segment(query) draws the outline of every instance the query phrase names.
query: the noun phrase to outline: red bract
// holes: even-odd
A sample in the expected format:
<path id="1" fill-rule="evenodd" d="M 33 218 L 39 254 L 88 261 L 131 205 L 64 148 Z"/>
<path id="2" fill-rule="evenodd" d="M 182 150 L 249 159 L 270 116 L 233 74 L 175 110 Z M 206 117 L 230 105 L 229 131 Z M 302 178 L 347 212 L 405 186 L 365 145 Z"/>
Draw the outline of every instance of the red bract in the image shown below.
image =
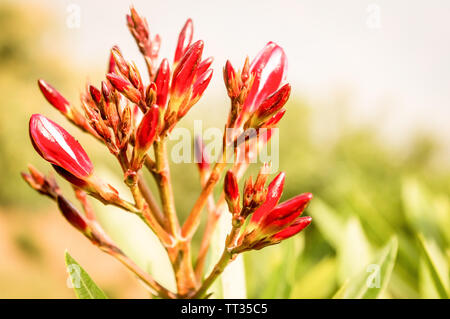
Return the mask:
<path id="1" fill-rule="evenodd" d="M 161 107 L 165 108 L 167 102 L 168 94 L 170 79 L 170 70 L 169 63 L 167 59 L 163 59 L 159 68 L 156 75 L 155 82 L 157 89 L 157 95 L 156 104 Z"/>
<path id="2" fill-rule="evenodd" d="M 269 42 L 259 53 L 253 61 L 250 67 L 250 72 L 255 75 L 254 82 L 245 102 L 244 109 L 249 111 L 251 113 L 257 108 L 258 108 L 262 101 L 275 92 L 285 78 L 287 69 L 287 58 L 282 48 L 273 42 Z"/>
<path id="3" fill-rule="evenodd" d="M 174 62 L 175 64 L 179 62 L 179 61 L 183 56 L 186 52 L 192 41 L 193 37 L 193 23 L 191 19 L 188 19 L 185 24 L 179 35 L 179 36 L 175 53 Z"/>
<path id="4" fill-rule="evenodd" d="M 311 223 L 312 219 L 309 215 L 304 217 L 300 217 L 295 220 L 292 224 L 283 230 L 273 235 L 273 239 L 278 240 L 282 240 L 286 239 L 295 235 L 304 229 Z"/>
<path id="5" fill-rule="evenodd" d="M 39 87 L 44 96 L 50 104 L 54 106 L 57 109 L 64 114 L 67 114 L 70 110 L 70 104 L 58 91 L 45 81 L 41 78 L 38 82 Z"/>
<path id="6" fill-rule="evenodd" d="M 55 165 L 60 167 L 74 175 L 76 177 L 82 179 L 91 175 L 93 171 L 93 165 L 88 156 L 76 139 L 70 135 L 67 131 L 57 124 L 45 117 L 39 114 L 34 114 L 31 118 L 29 124 L 29 132 L 32 143 L 38 153 L 46 160 Z"/>

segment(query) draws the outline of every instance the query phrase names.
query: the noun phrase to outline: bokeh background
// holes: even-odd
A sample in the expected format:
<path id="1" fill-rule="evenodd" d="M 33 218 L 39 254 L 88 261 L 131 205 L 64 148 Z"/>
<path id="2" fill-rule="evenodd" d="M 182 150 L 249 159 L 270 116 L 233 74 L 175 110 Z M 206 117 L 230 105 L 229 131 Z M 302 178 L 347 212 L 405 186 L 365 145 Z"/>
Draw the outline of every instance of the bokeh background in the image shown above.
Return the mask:
<path id="1" fill-rule="evenodd" d="M 125 24 L 125 16 L 131 3 L 148 19 L 151 31 L 163 36 L 161 55 L 172 58 L 179 31 L 188 17 L 194 18 L 195 38 L 205 40 L 205 54 L 214 56 L 215 76 L 204 97 L 181 124 L 190 128 L 194 119 L 204 119 L 204 126 L 222 127 L 229 109 L 220 71 L 227 58 L 239 66 L 247 54 L 252 58 L 269 39 L 283 46 L 289 59 L 289 80 L 293 88 L 287 114 L 280 124 L 280 169 L 288 173 L 283 199 L 308 190 L 316 195 L 307 213 L 313 217 L 313 224 L 302 234 L 279 245 L 244 255 L 244 283 L 241 265 L 232 269 L 236 273 L 227 275 L 227 287 L 217 295 L 280 298 L 330 298 L 346 282 L 366 271 L 379 251 L 395 236 L 399 246 L 393 273 L 382 298 L 427 298 L 441 296 L 417 239 L 423 235 L 430 250 L 442 285 L 448 292 L 450 249 L 450 41 L 450 3 L 446 1 L 294 1 L 132 1 L 1 1 L 0 5 L 0 168 L 0 298 L 74 298 L 73 290 L 68 288 L 63 251 L 68 250 L 111 298 L 147 298 L 147 292 L 122 266 L 93 247 L 64 221 L 53 204 L 26 186 L 19 174 L 29 162 L 46 172 L 51 170 L 34 151 L 28 140 L 27 123 L 31 113 L 42 113 L 57 121 L 78 137 L 92 158 L 98 171 L 116 186 L 121 182 L 118 166 L 109 157 L 107 151 L 72 127 L 44 101 L 36 84 L 37 78 L 45 78 L 75 104 L 86 82 L 98 83 L 103 79 L 110 47 L 117 43 L 126 57 L 144 66 Z M 134 219 L 108 207 L 97 206 L 99 218 L 116 241 L 143 267 L 171 286 L 172 278 L 165 258 L 152 235 Z M 183 218 L 192 206 L 200 189 L 195 164 L 172 164 L 177 209 Z"/>

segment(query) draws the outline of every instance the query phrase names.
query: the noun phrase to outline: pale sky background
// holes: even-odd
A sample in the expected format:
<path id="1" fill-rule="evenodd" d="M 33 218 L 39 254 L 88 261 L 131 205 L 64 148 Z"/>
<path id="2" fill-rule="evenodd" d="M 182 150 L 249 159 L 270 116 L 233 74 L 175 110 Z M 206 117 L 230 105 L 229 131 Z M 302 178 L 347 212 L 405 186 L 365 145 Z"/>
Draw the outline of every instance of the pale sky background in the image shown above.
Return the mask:
<path id="1" fill-rule="evenodd" d="M 151 32 L 160 34 L 163 39 L 161 55 L 173 59 L 174 49 L 179 31 L 188 17 L 194 19 L 195 39 L 205 40 L 205 54 L 214 56 L 215 76 L 205 97 L 206 101 L 225 96 L 221 70 L 227 58 L 240 67 L 246 54 L 253 57 L 270 39 L 285 48 L 289 61 L 288 81 L 293 85 L 293 94 L 305 97 L 314 104 L 320 105 L 328 103 L 340 91 L 348 92 L 351 97 L 349 102 L 354 111 L 356 121 L 372 117 L 381 112 L 387 115 L 388 121 L 380 124 L 380 129 L 400 136 L 419 128 L 438 133 L 447 143 L 450 138 L 450 1 L 443 0 L 419 1 L 386 0 L 372 1 L 359 0 L 238 1 L 234 0 L 222 1 L 165 1 L 147 0 L 137 1 L 47 0 L 42 3 L 49 4 L 60 18 L 61 28 L 67 28 L 65 34 L 71 55 L 67 61 L 104 63 L 112 44 L 118 44 L 126 57 L 137 61 L 139 65 L 143 66 L 135 44 L 125 25 L 125 16 L 131 3 L 148 19 Z M 66 25 L 72 4 L 80 6 L 80 28 L 70 29 Z"/>

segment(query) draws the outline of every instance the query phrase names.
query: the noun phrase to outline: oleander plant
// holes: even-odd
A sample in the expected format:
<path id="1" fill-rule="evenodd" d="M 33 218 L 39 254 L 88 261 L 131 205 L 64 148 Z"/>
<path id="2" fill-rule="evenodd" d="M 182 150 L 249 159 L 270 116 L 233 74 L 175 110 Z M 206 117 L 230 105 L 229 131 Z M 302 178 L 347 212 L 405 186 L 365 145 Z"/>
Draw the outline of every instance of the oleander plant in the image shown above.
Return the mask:
<path id="1" fill-rule="evenodd" d="M 223 69 L 224 82 L 230 101 L 229 115 L 224 124 L 221 152 L 215 159 L 207 152 L 201 137 L 195 138 L 195 150 L 201 186 L 201 191 L 184 223 L 180 223 L 174 199 L 170 162 L 167 140 L 179 122 L 199 100 L 207 88 L 213 75 L 211 67 L 214 58 L 202 58 L 204 41 L 194 41 L 193 23 L 189 18 L 180 32 L 173 60 L 159 59 L 160 35 L 151 36 L 147 22 L 133 7 L 126 19 L 127 25 L 145 61 L 148 78 L 143 77 L 134 63 L 126 60 L 118 47 L 114 46 L 111 51 L 106 78 L 97 86 L 88 83 L 81 97 L 81 110 L 64 98 L 62 94 L 44 80 L 40 79 L 38 85 L 46 100 L 70 122 L 105 146 L 121 166 L 124 183 L 132 195 L 133 201 L 126 200 L 113 185 L 97 174 L 93 164 L 81 144 L 60 125 L 40 113 L 32 115 L 29 122 L 29 136 L 34 149 L 65 180 L 72 186 L 78 206 L 71 202 L 58 185 L 53 175 L 45 175 L 30 165 L 28 173 L 22 173 L 23 178 L 33 189 L 55 201 L 64 218 L 93 244 L 119 261 L 139 278 L 154 297 L 174 299 L 179 298 L 203 298 L 214 297 L 210 288 L 224 270 L 239 254 L 277 244 L 299 233 L 311 223 L 311 217 L 301 215 L 312 199 L 312 193 L 303 193 L 279 204 L 285 181 L 285 172 L 280 172 L 268 182 L 271 169 L 270 163 L 263 163 L 257 176 L 246 180 L 241 190 L 238 183 L 260 150 L 266 146 L 286 111 L 285 106 L 292 88 L 286 82 L 287 58 L 282 48 L 271 41 L 251 60 L 246 58 L 242 68 L 237 71 L 228 60 Z M 169 290 L 148 272 L 138 266 L 111 238 L 98 222 L 92 199 L 120 208 L 126 213 L 136 215 L 156 235 L 167 254 L 173 269 L 177 291 Z M 210 271 L 205 271 L 206 256 L 211 248 L 211 238 L 222 214 L 231 214 L 231 225 L 221 253 Z M 107 297 L 81 269 L 83 287 L 76 287 L 78 297 Z M 192 238 L 198 232 L 203 211 L 207 214 L 198 252 L 193 254 Z M 160 202 L 152 192 L 144 175 L 144 170 L 148 171 L 156 182 Z M 217 198 L 213 194 L 223 177 L 223 188 Z M 67 263 L 76 263 L 68 254 Z"/>

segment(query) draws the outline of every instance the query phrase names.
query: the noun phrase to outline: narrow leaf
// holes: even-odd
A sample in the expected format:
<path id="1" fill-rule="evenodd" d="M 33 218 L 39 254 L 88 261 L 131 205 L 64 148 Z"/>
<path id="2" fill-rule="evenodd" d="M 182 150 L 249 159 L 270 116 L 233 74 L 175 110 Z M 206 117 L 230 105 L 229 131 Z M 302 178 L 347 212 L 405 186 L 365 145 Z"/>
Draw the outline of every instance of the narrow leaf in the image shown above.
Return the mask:
<path id="1" fill-rule="evenodd" d="M 69 274 L 71 283 L 76 295 L 78 299 L 108 299 L 104 292 L 98 287 L 87 273 L 70 255 L 66 250 L 65 259 L 67 270 Z"/>

